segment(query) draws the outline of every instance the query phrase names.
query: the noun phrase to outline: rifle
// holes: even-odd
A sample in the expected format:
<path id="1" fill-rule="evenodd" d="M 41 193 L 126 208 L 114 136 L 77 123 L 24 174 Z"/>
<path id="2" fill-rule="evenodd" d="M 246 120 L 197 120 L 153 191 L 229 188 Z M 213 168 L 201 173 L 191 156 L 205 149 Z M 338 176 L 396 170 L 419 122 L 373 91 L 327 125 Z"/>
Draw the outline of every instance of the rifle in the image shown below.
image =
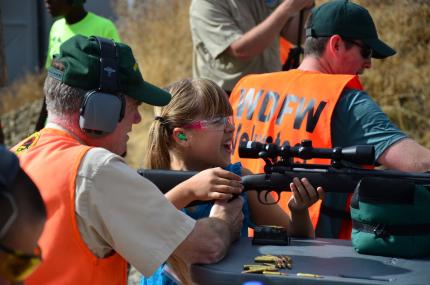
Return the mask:
<path id="1" fill-rule="evenodd" d="M 264 174 L 257 174 L 242 176 L 242 183 L 245 191 L 255 191 L 259 192 L 258 198 L 261 203 L 268 204 L 267 196 L 271 191 L 277 194 L 277 203 L 281 192 L 290 191 L 289 184 L 294 177 L 302 178 L 306 177 L 313 186 L 322 186 L 326 192 L 352 193 L 361 179 L 365 177 L 376 177 L 388 179 L 398 179 L 425 186 L 430 186 L 430 173 L 416 173 L 391 170 L 371 170 L 361 168 L 357 165 L 374 165 L 374 147 L 369 145 L 361 145 L 343 148 L 338 147 L 332 148 L 314 148 L 311 141 L 305 140 L 295 146 L 289 146 L 288 143 L 281 147 L 272 143 L 262 143 L 249 141 L 241 142 L 239 146 L 239 157 L 265 160 Z M 190 171 L 157 170 L 139 169 L 138 173 L 153 182 L 164 194 L 178 184 L 198 173 Z M 327 165 L 321 164 L 307 164 L 306 160 L 314 158 L 331 159 L 331 163 Z M 294 163 L 294 158 L 304 159 L 304 163 Z M 260 194 L 264 194 L 263 199 Z"/>

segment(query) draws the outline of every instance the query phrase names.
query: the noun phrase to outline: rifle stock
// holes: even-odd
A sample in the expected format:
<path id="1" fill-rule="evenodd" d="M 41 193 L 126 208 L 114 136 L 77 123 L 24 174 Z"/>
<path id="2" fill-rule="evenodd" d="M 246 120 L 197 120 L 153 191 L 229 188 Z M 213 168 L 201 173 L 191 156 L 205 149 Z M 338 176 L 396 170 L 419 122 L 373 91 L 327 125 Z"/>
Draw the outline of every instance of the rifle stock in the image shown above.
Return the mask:
<path id="1" fill-rule="evenodd" d="M 142 169 L 138 169 L 138 173 L 142 176 L 146 178 L 156 185 L 163 194 L 165 194 L 177 185 L 193 176 L 199 172 L 185 171 L 179 171 L 159 169 L 144 169 L 140 168 Z"/>

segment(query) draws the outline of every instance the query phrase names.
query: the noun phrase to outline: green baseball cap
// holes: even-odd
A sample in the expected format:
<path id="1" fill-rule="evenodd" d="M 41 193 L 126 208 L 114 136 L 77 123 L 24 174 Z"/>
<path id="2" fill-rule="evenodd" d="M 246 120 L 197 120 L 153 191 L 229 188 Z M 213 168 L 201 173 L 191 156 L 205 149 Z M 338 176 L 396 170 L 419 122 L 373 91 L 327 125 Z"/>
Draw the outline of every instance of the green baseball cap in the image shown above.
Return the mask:
<path id="1" fill-rule="evenodd" d="M 335 0 L 323 4 L 317 7 L 313 8 L 306 27 L 306 37 L 328 37 L 336 34 L 346 38 L 360 40 L 372 49 L 374 58 L 381 59 L 394 55 L 396 51 L 379 39 L 375 25 L 368 10 L 361 6 L 346 0 Z"/>
<path id="2" fill-rule="evenodd" d="M 54 55 L 54 59 L 64 64 L 64 70 L 61 71 L 52 66 L 48 70 L 48 75 L 72 87 L 80 88 L 86 90 L 98 89 L 100 84 L 100 47 L 97 39 L 80 35 L 76 35 L 63 43 L 60 47 L 60 53 Z M 166 91 L 151 84 L 143 80 L 140 70 L 130 47 L 125 44 L 116 42 L 116 48 L 119 59 L 118 64 L 119 91 L 124 94 L 133 98 L 141 102 L 157 106 L 163 106 L 168 104 L 171 99 L 171 94 Z"/>

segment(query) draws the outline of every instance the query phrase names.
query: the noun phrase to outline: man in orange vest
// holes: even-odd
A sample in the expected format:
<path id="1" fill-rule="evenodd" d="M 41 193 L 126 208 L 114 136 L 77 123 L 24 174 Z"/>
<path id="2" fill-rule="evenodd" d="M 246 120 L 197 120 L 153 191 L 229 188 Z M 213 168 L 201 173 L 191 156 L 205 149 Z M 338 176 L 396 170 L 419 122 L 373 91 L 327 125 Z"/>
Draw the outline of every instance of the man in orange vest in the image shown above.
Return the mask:
<path id="1" fill-rule="evenodd" d="M 150 275 L 171 256 L 178 264 L 207 263 L 218 261 L 224 256 L 230 243 L 238 237 L 243 217 L 241 213 L 242 201 L 237 199 L 228 203 L 219 203 L 213 207 L 209 218 L 195 221 L 176 209 L 151 182 L 143 178 L 127 165 L 121 155 L 126 152 L 128 136 L 133 124 L 141 122 L 138 106 L 143 102 L 159 106 L 166 105 L 170 100 L 170 94 L 143 80 L 136 61 L 129 46 L 105 38 L 77 35 L 63 43 L 58 54 L 54 58 L 44 85 L 48 114 L 48 124 L 44 129 L 35 133 L 14 147 L 22 166 L 39 188 L 47 208 L 48 219 L 40 241 L 44 262 L 25 283 L 32 284 L 126 284 L 128 262 L 146 276 Z"/>
<path id="2" fill-rule="evenodd" d="M 240 141 L 252 140 L 263 142 L 270 136 L 275 143 L 282 144 L 288 141 L 292 146 L 304 139 L 312 139 L 314 147 L 342 147 L 364 144 L 375 145 L 377 162 L 389 168 L 407 171 L 430 171 L 430 151 L 409 138 L 392 123 L 361 86 L 358 75 L 371 66 L 371 58 L 381 59 L 394 55 L 395 51 L 379 39 L 373 20 L 366 9 L 349 1 L 339 0 L 328 2 L 313 9 L 306 25 L 306 40 L 304 46 L 305 57 L 298 69 L 290 71 L 246 76 L 235 86 L 230 99 L 233 106 L 236 125 L 234 160 L 239 160 L 237 149 Z M 322 205 L 317 205 L 309 210 L 318 236 L 349 239 L 351 231 L 348 196 L 334 193 L 327 193 Z M 245 167 L 255 172 L 262 172 L 265 163 L 261 160 L 240 159 Z M 284 195 L 281 200 L 282 206 L 286 208 L 288 195 Z M 312 160 L 311 163 L 329 163 L 319 160 Z"/>

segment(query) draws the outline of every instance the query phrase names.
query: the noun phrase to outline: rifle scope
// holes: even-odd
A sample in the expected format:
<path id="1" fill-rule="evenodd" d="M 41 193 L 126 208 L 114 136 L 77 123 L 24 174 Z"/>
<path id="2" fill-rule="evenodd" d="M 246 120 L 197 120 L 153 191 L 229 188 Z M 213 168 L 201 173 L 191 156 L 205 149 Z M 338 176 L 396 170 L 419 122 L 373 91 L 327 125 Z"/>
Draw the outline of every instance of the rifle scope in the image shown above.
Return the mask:
<path id="1" fill-rule="evenodd" d="M 342 148 L 341 147 L 329 148 L 313 148 L 311 140 L 305 140 L 295 146 L 291 146 L 287 144 L 282 147 L 272 143 L 263 143 L 252 141 L 244 141 L 239 144 L 239 156 L 242 158 L 269 158 L 276 159 L 276 157 L 281 157 L 285 159 L 292 158 L 300 158 L 306 160 L 316 158 L 332 159 L 334 161 L 347 161 L 353 163 L 364 165 L 373 165 L 375 161 L 375 153 L 374 146 L 370 145 L 360 145 Z"/>

